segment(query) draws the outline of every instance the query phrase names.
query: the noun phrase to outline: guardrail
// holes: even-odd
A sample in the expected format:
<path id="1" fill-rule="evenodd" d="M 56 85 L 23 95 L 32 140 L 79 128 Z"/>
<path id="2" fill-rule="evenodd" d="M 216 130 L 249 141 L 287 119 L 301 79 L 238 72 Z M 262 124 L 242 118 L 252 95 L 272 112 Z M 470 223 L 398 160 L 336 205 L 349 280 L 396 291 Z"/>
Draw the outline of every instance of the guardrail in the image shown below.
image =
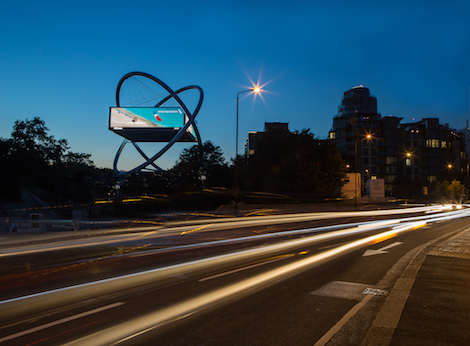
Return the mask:
<path id="1" fill-rule="evenodd" d="M 56 220 L 34 219 L 7 219 L 0 222 L 8 224 L 8 232 L 17 232 L 21 230 L 26 232 L 27 231 L 41 231 L 41 225 L 46 224 L 55 224 L 70 225 L 74 231 L 80 231 L 80 224 L 89 224 L 94 222 L 77 220 L 68 219 Z"/>
<path id="2" fill-rule="evenodd" d="M 107 226 L 129 224 L 160 224 L 160 222 L 144 220 L 114 220 L 92 221 L 88 221 L 68 219 L 58 219 L 54 220 L 44 219 L 4 219 L 0 220 L 0 224 L 6 224 L 8 232 L 27 232 L 44 231 L 42 225 L 47 224 L 63 225 L 63 227 L 73 229 L 73 231 L 78 231 L 85 228 L 84 226 Z"/>

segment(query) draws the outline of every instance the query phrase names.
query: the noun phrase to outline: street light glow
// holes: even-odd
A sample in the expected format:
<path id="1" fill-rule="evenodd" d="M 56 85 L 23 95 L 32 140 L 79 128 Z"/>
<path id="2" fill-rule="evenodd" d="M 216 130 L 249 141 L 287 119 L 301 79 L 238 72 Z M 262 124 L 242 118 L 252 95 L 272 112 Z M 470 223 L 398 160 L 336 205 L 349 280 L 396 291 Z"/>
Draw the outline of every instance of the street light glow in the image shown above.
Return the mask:
<path id="1" fill-rule="evenodd" d="M 237 93 L 237 98 L 236 119 L 236 140 L 235 161 L 235 178 L 236 182 L 235 199 L 235 216 L 237 216 L 238 212 L 237 213 L 238 197 L 238 147 L 239 127 L 239 95 L 245 93 L 249 92 L 253 92 L 255 95 L 254 99 L 256 98 L 256 94 L 260 95 L 261 98 L 261 96 L 260 91 L 261 93 L 261 87 L 257 86 L 253 86 L 253 88 L 241 91 Z"/>

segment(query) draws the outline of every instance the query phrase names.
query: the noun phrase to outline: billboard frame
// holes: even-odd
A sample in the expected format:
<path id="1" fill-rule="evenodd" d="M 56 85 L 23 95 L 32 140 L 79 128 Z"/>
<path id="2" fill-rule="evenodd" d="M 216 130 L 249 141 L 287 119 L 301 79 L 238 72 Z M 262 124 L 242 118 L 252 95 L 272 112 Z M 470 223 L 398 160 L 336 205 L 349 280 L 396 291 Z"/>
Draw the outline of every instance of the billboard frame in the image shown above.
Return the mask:
<path id="1" fill-rule="evenodd" d="M 133 142 L 169 142 L 184 125 L 188 118 L 181 107 L 110 107 L 109 120 L 108 126 L 109 130 Z M 152 126 L 153 124 L 158 125 L 158 123 L 142 114 L 135 113 L 136 109 L 144 111 L 150 110 L 156 115 L 155 118 L 163 122 L 160 116 L 166 111 L 170 117 L 174 118 L 177 113 L 171 111 L 179 111 L 181 115 L 178 123 L 174 123 L 175 119 L 171 119 L 174 126 Z M 191 124 L 177 142 L 198 142 Z M 113 123 L 113 117 L 118 116 L 114 110 L 119 114 L 126 114 L 127 117 L 132 118 L 132 122 L 138 123 L 137 125 L 127 124 L 121 119 L 121 123 L 117 122 Z"/>
<path id="2" fill-rule="evenodd" d="M 191 126 L 194 132 L 198 144 L 200 155 L 201 153 L 202 143 L 198 128 L 195 122 L 195 119 L 202 105 L 204 97 L 204 91 L 198 86 L 194 85 L 190 85 L 174 91 L 161 80 L 145 72 L 130 72 L 123 76 L 119 82 L 116 91 L 116 107 L 121 107 L 120 100 L 120 96 L 121 88 L 125 80 L 134 76 L 139 76 L 150 79 L 164 88 L 168 92 L 168 96 L 165 97 L 155 105 L 156 108 L 160 107 L 173 98 L 178 103 L 187 117 L 187 122 L 185 118 L 184 126 L 179 130 L 165 146 L 152 157 L 148 157 L 142 150 L 135 141 L 124 139 L 116 154 L 113 165 L 113 168 L 116 173 L 123 175 L 128 175 L 139 172 L 143 169 L 149 166 L 154 167 L 159 172 L 165 171 L 154 162 L 166 152 L 187 133 L 189 127 Z M 146 161 L 131 170 L 127 172 L 120 172 L 117 167 L 120 156 L 125 147 L 130 141 Z M 191 113 L 178 95 L 183 92 L 191 89 L 199 91 L 199 100 L 193 112 Z"/>

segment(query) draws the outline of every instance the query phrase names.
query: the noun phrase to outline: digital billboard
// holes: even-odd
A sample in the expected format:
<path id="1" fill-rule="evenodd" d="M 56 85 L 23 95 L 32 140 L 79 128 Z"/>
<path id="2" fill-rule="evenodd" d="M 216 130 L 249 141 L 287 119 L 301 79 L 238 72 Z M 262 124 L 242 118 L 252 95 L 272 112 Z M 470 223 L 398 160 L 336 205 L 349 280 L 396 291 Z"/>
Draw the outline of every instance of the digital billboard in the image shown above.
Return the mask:
<path id="1" fill-rule="evenodd" d="M 158 107 L 153 108 L 143 107 L 110 107 L 109 129 L 112 131 L 132 141 L 153 142 L 169 142 L 184 125 L 188 118 L 181 107 Z M 194 131 L 191 125 L 179 140 L 185 142 L 196 142 Z"/>

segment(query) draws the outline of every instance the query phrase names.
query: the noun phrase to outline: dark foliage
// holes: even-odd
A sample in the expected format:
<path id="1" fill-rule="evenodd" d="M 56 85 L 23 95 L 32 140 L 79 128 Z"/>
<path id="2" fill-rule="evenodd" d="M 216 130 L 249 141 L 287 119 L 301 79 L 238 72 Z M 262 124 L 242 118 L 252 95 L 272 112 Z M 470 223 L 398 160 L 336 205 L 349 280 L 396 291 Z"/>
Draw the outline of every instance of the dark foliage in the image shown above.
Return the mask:
<path id="1" fill-rule="evenodd" d="M 22 190 L 32 191 L 48 200 L 84 202 L 90 201 L 94 196 L 94 188 L 96 180 L 99 180 L 99 171 L 95 169 L 89 154 L 69 152 L 68 142 L 64 139 L 55 139 L 54 136 L 47 134 L 49 130 L 42 119 L 36 117 L 32 120 L 16 121 L 10 139 L 0 139 L 0 199 L 5 200 L 11 200 L 18 199 Z"/>
<path id="2" fill-rule="evenodd" d="M 230 171 L 227 164 L 224 159 L 222 150 L 210 141 L 203 143 L 201 150 L 197 144 L 184 150 L 175 166 L 171 170 L 169 176 L 171 187 L 175 190 L 180 192 L 185 191 L 197 191 L 204 187 L 226 187 L 230 182 Z"/>
<path id="3" fill-rule="evenodd" d="M 239 172 L 240 180 L 239 184 L 242 189 L 251 190 L 255 189 L 263 191 L 297 196 L 312 197 L 329 197 L 340 196 L 340 190 L 345 172 L 345 165 L 340 155 L 334 146 L 324 141 L 317 140 L 309 130 L 303 130 L 298 133 L 280 129 L 274 129 L 265 133 L 258 139 L 255 150 L 255 154 L 247 158 L 239 158 Z"/>

